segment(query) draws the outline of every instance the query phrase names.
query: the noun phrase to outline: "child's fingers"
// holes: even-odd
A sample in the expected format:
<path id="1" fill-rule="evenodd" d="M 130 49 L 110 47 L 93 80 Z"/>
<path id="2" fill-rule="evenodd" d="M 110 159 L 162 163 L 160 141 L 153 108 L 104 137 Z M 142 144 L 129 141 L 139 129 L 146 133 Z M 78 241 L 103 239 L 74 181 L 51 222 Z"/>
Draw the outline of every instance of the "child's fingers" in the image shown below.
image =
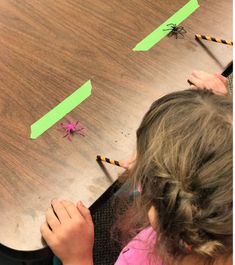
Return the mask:
<path id="1" fill-rule="evenodd" d="M 40 233 L 41 231 L 42 236 L 49 246 L 53 245 L 54 240 L 54 236 L 53 233 L 48 226 L 48 224 L 47 223 L 43 223 L 40 228 Z"/>
<path id="2" fill-rule="evenodd" d="M 219 72 L 215 72 L 214 75 L 217 76 L 222 74 Z"/>
<path id="3" fill-rule="evenodd" d="M 54 211 L 58 218 L 61 224 L 64 220 L 65 221 L 70 218 L 70 217 L 67 211 L 64 206 L 61 202 L 57 200 L 53 200 L 51 204 Z"/>
<path id="4" fill-rule="evenodd" d="M 226 86 L 227 78 L 221 75 L 221 74 L 217 72 L 213 74 L 215 75 L 213 76 L 217 76 L 215 77 L 219 78 Z"/>
<path id="5" fill-rule="evenodd" d="M 64 207 L 68 213 L 71 218 L 75 218 L 79 217 L 79 214 L 77 208 L 72 202 L 66 201 L 62 201 L 62 203 Z"/>
<path id="6" fill-rule="evenodd" d="M 190 75 L 188 79 L 191 83 L 197 87 L 202 88 L 204 88 L 204 82 L 200 79 L 192 75 Z"/>
<path id="7" fill-rule="evenodd" d="M 134 165 L 136 161 L 136 155 L 130 159 L 125 161 L 121 161 L 121 166 L 126 169 L 130 170 Z"/>
<path id="8" fill-rule="evenodd" d="M 48 224 L 51 228 L 53 231 L 57 229 L 60 224 L 60 222 L 56 216 L 52 208 L 49 208 L 46 213 L 46 220 Z"/>
<path id="9" fill-rule="evenodd" d="M 130 164 L 128 163 L 130 162 L 121 161 L 121 163 L 120 163 L 123 168 L 128 169 L 129 169 Z"/>
<path id="10" fill-rule="evenodd" d="M 194 76 L 200 79 L 203 79 L 204 80 L 211 77 L 212 75 L 207 73 L 207 72 L 202 71 L 198 70 L 194 70 L 192 74 Z"/>
<path id="11" fill-rule="evenodd" d="M 84 204 L 82 202 L 78 202 L 77 205 L 77 207 L 79 211 L 86 221 L 88 223 L 93 223 L 92 218 L 90 212 L 90 210 L 84 206 Z"/>
<path id="12" fill-rule="evenodd" d="M 192 76 L 197 77 L 199 76 L 199 71 L 197 70 L 193 70 L 193 72 L 191 74 Z"/>

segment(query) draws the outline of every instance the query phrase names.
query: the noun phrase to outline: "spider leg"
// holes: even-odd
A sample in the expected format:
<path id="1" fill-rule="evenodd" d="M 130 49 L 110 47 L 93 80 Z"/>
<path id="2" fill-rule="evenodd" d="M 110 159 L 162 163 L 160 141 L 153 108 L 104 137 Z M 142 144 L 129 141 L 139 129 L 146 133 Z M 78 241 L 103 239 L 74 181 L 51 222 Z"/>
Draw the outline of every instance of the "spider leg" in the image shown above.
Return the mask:
<path id="1" fill-rule="evenodd" d="M 63 123 L 60 124 L 62 128 L 67 129 L 67 125 L 66 125 Z"/>
<path id="2" fill-rule="evenodd" d="M 172 30 L 170 33 L 169 31 L 168 37 L 171 37 L 175 34 Z"/>
<path id="3" fill-rule="evenodd" d="M 170 24 L 167 24 L 167 26 L 174 26 L 175 28 L 176 24 L 172 23 L 168 23 Z"/>
<path id="4" fill-rule="evenodd" d="M 185 37 L 184 36 L 183 33 L 179 32 L 178 31 L 178 35 L 182 36 L 181 37 L 181 39 Z"/>
<path id="5" fill-rule="evenodd" d="M 83 128 L 76 130 L 75 133 L 80 135 L 85 136 L 85 134 L 84 129 L 86 128 Z"/>
<path id="6" fill-rule="evenodd" d="M 76 133 L 82 136 L 85 137 L 85 134 L 82 132 L 78 132 Z"/>
<path id="7" fill-rule="evenodd" d="M 81 133 L 77 133 L 83 137 L 85 137 L 85 135 Z"/>
<path id="8" fill-rule="evenodd" d="M 68 132 L 62 137 L 64 138 L 69 135 L 69 132 Z"/>
<path id="9" fill-rule="evenodd" d="M 78 129 L 82 127 L 83 127 L 81 123 L 77 122 L 75 125 L 75 128 Z"/>
<path id="10" fill-rule="evenodd" d="M 56 130 L 61 131 L 63 130 L 64 132 L 64 128 L 60 125 L 59 127 L 57 124 L 56 129 Z"/>
<path id="11" fill-rule="evenodd" d="M 85 129 L 85 127 L 80 123 L 79 123 L 76 128 L 79 129 Z"/>
<path id="12" fill-rule="evenodd" d="M 182 27 L 179 27 L 178 30 L 178 32 L 184 33 L 188 32 Z"/>
<path id="13" fill-rule="evenodd" d="M 170 28 L 168 29 L 163 29 L 163 31 L 171 31 L 173 29 Z"/>

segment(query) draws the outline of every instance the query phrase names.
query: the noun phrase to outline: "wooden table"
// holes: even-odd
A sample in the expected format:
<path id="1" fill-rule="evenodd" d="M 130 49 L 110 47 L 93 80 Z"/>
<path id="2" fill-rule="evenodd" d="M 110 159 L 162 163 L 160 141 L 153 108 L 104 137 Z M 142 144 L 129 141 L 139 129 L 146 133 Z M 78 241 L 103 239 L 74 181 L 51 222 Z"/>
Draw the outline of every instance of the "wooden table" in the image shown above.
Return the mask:
<path id="1" fill-rule="evenodd" d="M 97 154 L 103 154 L 115 159 L 125 159 L 133 153 L 135 148 L 135 132 L 143 115 L 147 110 L 152 102 L 163 94 L 188 87 L 186 80 L 193 69 L 200 69 L 210 72 L 221 71 L 232 58 L 232 47 L 203 41 L 204 47 L 194 40 L 194 33 L 206 34 L 227 39 L 232 39 L 232 0 L 216 1 L 212 0 L 200 1 L 201 7 L 181 24 L 188 30 L 184 39 L 164 38 L 148 52 L 133 52 L 132 48 L 141 40 L 185 4 L 186 0 L 173 1 L 155 0 L 45 0 L 0 0 L 0 170 L 0 210 L 1 214 L 0 243 L 15 250 L 31 251 L 43 248 L 39 228 L 44 219 L 44 214 L 52 198 L 62 198 L 74 201 L 81 200 L 89 207 L 105 191 L 116 178 L 121 169 L 107 165 L 112 178 L 108 178 L 102 171 L 95 160 Z M 93 88 L 91 97 L 84 102 L 68 115 L 74 121 L 79 120 L 87 127 L 86 137 L 75 136 L 71 142 L 62 137 L 63 133 L 58 130 L 58 125 L 54 126 L 36 140 L 30 140 L 30 125 L 41 117 L 88 80 L 91 79 Z"/>

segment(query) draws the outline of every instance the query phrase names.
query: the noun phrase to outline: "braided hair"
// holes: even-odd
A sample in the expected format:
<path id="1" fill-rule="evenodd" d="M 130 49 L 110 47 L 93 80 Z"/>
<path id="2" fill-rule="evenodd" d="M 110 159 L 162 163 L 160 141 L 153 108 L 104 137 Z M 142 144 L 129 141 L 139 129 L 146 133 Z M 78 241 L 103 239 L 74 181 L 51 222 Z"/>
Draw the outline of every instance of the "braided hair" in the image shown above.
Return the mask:
<path id="1" fill-rule="evenodd" d="M 158 253 L 163 257 L 167 255 L 176 259 L 193 253 L 212 264 L 220 255 L 230 255 L 232 251 L 232 103 L 230 98 L 226 96 L 218 96 L 207 90 L 188 89 L 188 90 L 171 93 L 154 102 L 144 117 L 137 132 L 137 159 L 131 175 L 134 185 L 141 184 L 142 190 L 139 200 L 139 212 L 147 211 L 152 205 L 157 213 L 156 227 L 158 236 L 156 244 Z M 131 223 L 140 224 L 135 218 L 141 214 L 135 214 Z"/>

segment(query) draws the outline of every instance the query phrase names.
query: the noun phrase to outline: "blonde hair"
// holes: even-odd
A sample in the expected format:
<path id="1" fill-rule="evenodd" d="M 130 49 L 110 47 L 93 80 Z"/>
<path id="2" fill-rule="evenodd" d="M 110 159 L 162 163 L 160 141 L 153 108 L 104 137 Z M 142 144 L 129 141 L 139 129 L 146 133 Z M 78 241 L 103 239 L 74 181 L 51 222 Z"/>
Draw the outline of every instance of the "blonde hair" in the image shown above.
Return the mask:
<path id="1" fill-rule="evenodd" d="M 218 256 L 225 255 L 230 255 L 232 251 L 232 105 L 231 98 L 216 95 L 207 90 L 200 90 L 190 89 L 169 94 L 154 102 L 144 117 L 137 132 L 137 156 L 136 163 L 131 173 L 131 177 L 135 186 L 140 182 L 142 189 L 141 195 L 138 199 L 138 207 L 132 217 L 130 224 L 138 231 L 147 225 L 145 215 L 151 205 L 155 208 L 158 216 L 157 225 L 157 253 L 167 262 L 166 256 L 180 258 L 193 253 L 203 258 L 206 262 L 213 263 Z"/>

